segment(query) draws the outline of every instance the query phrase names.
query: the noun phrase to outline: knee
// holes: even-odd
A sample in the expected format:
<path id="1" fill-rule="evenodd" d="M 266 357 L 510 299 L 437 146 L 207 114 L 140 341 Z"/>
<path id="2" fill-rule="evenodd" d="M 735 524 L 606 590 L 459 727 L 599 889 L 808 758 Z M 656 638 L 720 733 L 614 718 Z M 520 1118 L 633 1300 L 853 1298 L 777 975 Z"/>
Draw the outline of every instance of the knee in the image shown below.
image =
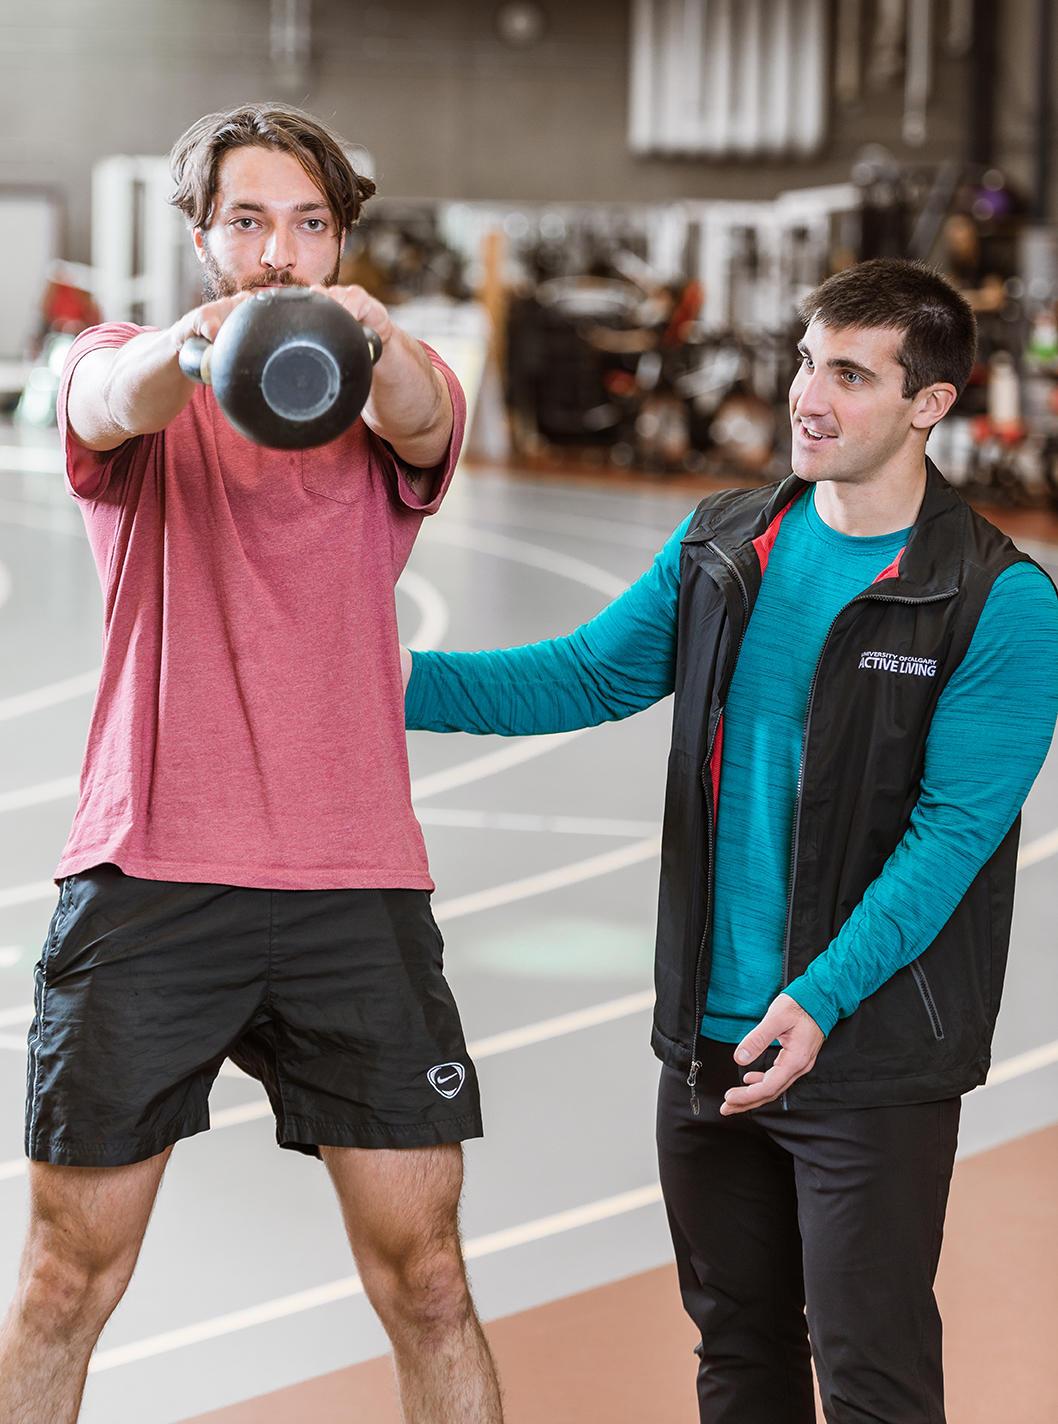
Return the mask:
<path id="1" fill-rule="evenodd" d="M 391 1337 L 414 1337 L 419 1349 L 428 1349 L 432 1341 L 440 1343 L 462 1328 L 471 1314 L 472 1309 L 462 1256 L 457 1241 L 444 1247 L 436 1246 L 413 1253 L 398 1262 L 391 1262 L 365 1272 L 365 1288 Z"/>
<path id="2" fill-rule="evenodd" d="M 22 1315 L 41 1335 L 68 1338 L 78 1335 L 97 1335 L 124 1293 L 132 1272 L 133 1260 L 101 1257 L 77 1246 L 71 1247 L 53 1240 L 31 1238 L 27 1245 L 18 1287 L 18 1300 Z"/>

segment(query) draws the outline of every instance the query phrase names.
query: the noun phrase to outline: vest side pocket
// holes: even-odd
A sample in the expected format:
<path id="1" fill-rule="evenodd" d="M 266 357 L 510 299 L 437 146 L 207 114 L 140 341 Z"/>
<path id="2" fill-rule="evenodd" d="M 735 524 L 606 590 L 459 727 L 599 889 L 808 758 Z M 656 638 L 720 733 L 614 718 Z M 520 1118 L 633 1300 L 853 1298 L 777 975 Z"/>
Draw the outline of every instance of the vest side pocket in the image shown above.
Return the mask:
<path id="1" fill-rule="evenodd" d="M 934 1036 L 938 1040 L 942 1040 L 945 1036 L 937 1005 L 927 977 L 924 970 L 916 959 L 908 966 L 914 979 L 927 1013 Z"/>

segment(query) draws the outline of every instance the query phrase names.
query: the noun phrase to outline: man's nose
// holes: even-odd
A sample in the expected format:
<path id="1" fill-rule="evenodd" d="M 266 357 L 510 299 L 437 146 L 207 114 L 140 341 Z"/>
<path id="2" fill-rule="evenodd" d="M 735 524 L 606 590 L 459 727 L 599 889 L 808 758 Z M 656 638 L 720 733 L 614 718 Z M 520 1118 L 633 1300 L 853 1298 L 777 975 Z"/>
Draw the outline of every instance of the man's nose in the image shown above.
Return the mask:
<path id="1" fill-rule="evenodd" d="M 293 235 L 283 228 L 278 226 L 270 232 L 263 250 L 261 260 L 262 264 L 277 270 L 293 267 L 296 261 L 296 243 Z"/>
<path id="2" fill-rule="evenodd" d="M 812 412 L 819 413 L 827 408 L 824 387 L 820 379 L 820 373 L 815 371 L 809 372 L 802 369 L 794 379 L 791 389 L 791 398 L 793 406 L 801 413 Z"/>

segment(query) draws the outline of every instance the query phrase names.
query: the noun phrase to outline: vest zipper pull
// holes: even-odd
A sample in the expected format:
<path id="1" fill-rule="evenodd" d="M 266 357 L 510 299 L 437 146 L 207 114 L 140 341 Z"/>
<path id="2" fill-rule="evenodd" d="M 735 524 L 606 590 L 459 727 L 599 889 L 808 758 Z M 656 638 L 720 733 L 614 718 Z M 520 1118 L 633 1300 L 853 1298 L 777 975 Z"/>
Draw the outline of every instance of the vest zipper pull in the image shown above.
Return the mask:
<path id="1" fill-rule="evenodd" d="M 698 1071 L 702 1065 L 699 1061 L 693 1060 L 690 1066 L 690 1071 L 686 1081 L 688 1086 L 691 1090 L 690 1104 L 692 1113 L 695 1117 L 699 1115 L 699 1099 L 696 1090 L 696 1082 Z"/>

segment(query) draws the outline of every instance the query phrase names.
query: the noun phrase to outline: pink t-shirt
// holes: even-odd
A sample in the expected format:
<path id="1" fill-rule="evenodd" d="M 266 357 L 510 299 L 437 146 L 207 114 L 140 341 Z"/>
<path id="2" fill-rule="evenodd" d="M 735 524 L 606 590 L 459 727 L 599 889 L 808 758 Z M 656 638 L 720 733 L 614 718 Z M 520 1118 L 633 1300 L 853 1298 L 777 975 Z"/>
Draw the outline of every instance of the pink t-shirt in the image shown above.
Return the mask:
<path id="1" fill-rule="evenodd" d="M 436 511 L 452 475 L 465 424 L 465 400 L 452 372 L 430 351 L 452 394 L 455 429 L 429 502 L 420 504 L 392 451 L 359 420 L 339 441 L 300 453 L 255 446 L 229 426 L 210 390 L 202 387 L 167 429 L 100 454 L 85 449 L 67 432 L 66 401 L 74 365 L 91 349 L 121 346 L 143 328 L 115 323 L 82 333 L 71 349 L 58 402 L 69 484 L 82 510 L 103 590 L 104 639 L 102 671 L 88 735 L 79 804 L 57 877 L 109 861 L 137 877 L 282 889 L 362 887 L 433 888 L 420 828 L 411 807 L 394 591 L 424 515 Z"/>

